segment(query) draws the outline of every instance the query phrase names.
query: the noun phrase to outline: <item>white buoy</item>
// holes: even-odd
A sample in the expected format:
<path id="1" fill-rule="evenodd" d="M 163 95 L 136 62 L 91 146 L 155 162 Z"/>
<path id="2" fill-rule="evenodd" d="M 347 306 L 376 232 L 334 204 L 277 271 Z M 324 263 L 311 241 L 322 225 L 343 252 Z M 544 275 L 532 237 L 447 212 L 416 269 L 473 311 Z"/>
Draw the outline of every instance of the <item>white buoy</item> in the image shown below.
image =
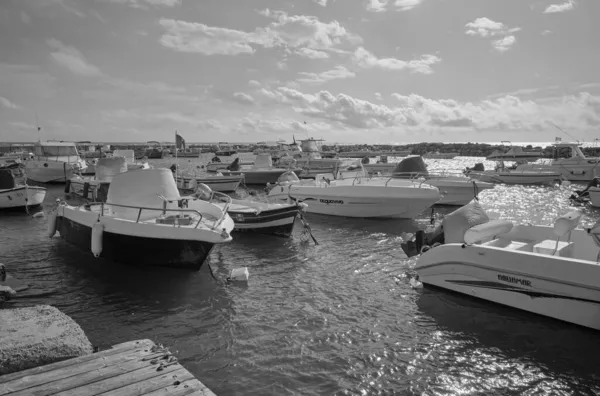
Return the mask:
<path id="1" fill-rule="evenodd" d="M 104 225 L 98 222 L 93 224 L 92 228 L 91 239 L 91 250 L 94 256 L 94 257 L 98 258 L 102 251 L 102 247 L 103 235 Z"/>
<path id="2" fill-rule="evenodd" d="M 48 232 L 49 238 L 52 238 L 55 234 L 57 230 L 57 213 L 55 212 L 51 212 L 48 217 Z"/>
<path id="3" fill-rule="evenodd" d="M 247 282 L 249 278 L 249 272 L 247 267 L 242 267 L 240 268 L 236 268 L 232 270 L 229 279 L 232 281 Z"/>

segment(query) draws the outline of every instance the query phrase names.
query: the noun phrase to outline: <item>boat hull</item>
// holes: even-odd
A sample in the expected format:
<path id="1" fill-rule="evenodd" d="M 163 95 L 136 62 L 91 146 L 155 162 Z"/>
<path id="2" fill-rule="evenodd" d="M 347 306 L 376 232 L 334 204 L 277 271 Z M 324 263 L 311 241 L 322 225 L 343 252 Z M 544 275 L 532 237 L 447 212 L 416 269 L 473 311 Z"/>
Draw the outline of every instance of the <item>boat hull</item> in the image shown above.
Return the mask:
<path id="1" fill-rule="evenodd" d="M 79 164 L 81 171 L 85 171 L 86 167 L 85 162 L 81 161 L 77 163 L 70 163 L 59 161 L 48 161 L 28 160 L 25 165 L 25 170 L 27 175 L 27 179 L 39 183 L 64 183 L 73 176 L 74 172 L 72 166 L 75 164 Z"/>
<path id="2" fill-rule="evenodd" d="M 211 190 L 219 192 L 235 192 L 241 183 L 243 177 L 239 176 L 214 176 L 212 177 L 197 177 L 195 178 L 198 184 L 202 183 L 207 185 Z M 189 189 L 189 184 L 192 178 L 184 177 L 177 177 L 177 184 L 180 189 Z"/>
<path id="3" fill-rule="evenodd" d="M 228 213 L 234 222 L 234 231 L 239 232 L 249 232 L 263 234 L 275 235 L 285 237 L 290 237 L 294 229 L 295 221 L 299 211 L 297 206 L 281 208 L 265 210 L 259 213 L 255 213 L 244 211 L 228 210 Z"/>
<path id="4" fill-rule="evenodd" d="M 439 246 L 429 250 L 421 255 L 415 268 L 422 284 L 442 288 L 492 302 L 594 329 L 600 330 L 600 289 L 595 281 L 600 275 L 600 267 L 597 263 L 570 259 L 566 257 L 535 253 L 525 244 L 517 244 L 520 250 L 473 245 L 450 244 Z M 549 231 L 548 237 L 553 236 Z"/>
<path id="5" fill-rule="evenodd" d="M 431 187 L 425 188 L 408 188 L 398 191 L 393 187 L 387 187 L 380 185 L 359 184 L 347 186 L 325 187 L 315 183 L 315 185 L 292 185 L 287 187 L 277 186 L 272 189 L 268 196 L 270 201 L 279 203 L 287 202 L 288 198 L 307 204 L 306 212 L 335 216 L 365 218 L 398 218 L 411 219 L 417 216 L 440 200 L 440 194 L 438 190 Z"/>
<path id="6" fill-rule="evenodd" d="M 125 235 L 104 231 L 102 241 L 103 248 L 100 257 L 124 264 L 142 266 L 159 266 L 195 270 L 199 270 L 207 258 L 214 245 L 213 243 L 194 240 L 185 240 L 154 238 L 142 236 Z M 57 218 L 57 230 L 66 241 L 91 254 L 92 229 L 91 224 L 81 223 L 60 215 Z"/>
<path id="7" fill-rule="evenodd" d="M 46 195 L 46 189 L 41 187 L 33 186 L 18 186 L 12 189 L 0 190 L 0 209 L 7 210 L 24 210 L 26 206 L 29 207 L 35 207 L 42 204 Z"/>
<path id="8" fill-rule="evenodd" d="M 556 172 L 524 171 L 500 172 L 489 171 L 477 172 L 472 171 L 467 173 L 467 176 L 488 183 L 495 183 L 521 185 L 550 185 L 557 182 L 560 182 L 563 178 L 561 174 Z"/>
<path id="9" fill-rule="evenodd" d="M 487 183 L 480 181 L 441 179 L 433 179 L 425 181 L 429 184 L 438 188 L 442 197 L 436 204 L 440 205 L 464 206 L 473 200 L 480 193 L 485 190 L 494 188 L 494 184 Z"/>
<path id="10" fill-rule="evenodd" d="M 232 171 L 228 171 L 222 170 L 221 173 L 225 176 L 238 176 L 243 175 L 244 179 L 244 183 L 247 185 L 265 185 L 268 183 L 275 183 L 279 177 L 284 173 L 288 171 L 287 169 L 274 169 L 272 170 L 262 170 Z M 293 171 L 298 174 L 303 170 L 297 169 Z"/>
<path id="11" fill-rule="evenodd" d="M 598 160 L 594 159 L 583 159 L 576 161 L 572 161 L 568 160 L 563 162 L 559 160 L 551 164 L 526 164 L 517 166 L 517 171 L 525 170 L 530 171 L 542 171 L 555 172 L 561 175 L 565 180 L 574 181 L 582 181 L 587 182 L 592 181 L 600 168 L 598 165 Z"/>
<path id="12" fill-rule="evenodd" d="M 227 170 L 227 167 L 231 165 L 234 162 L 211 162 L 206 165 L 206 171 L 209 172 L 217 172 L 223 170 Z M 249 166 L 253 165 L 253 162 L 239 162 L 240 167 L 241 166 Z"/>

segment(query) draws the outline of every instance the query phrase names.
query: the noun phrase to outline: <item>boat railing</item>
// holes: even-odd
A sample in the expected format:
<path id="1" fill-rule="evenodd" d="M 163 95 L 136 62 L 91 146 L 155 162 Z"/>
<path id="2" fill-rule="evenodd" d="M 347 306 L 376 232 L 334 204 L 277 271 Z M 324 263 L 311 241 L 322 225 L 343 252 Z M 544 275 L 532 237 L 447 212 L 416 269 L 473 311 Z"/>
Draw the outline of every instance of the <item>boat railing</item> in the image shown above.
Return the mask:
<path id="1" fill-rule="evenodd" d="M 166 208 L 166 204 L 169 202 L 175 202 L 159 195 L 163 200 L 164 203 L 163 208 L 158 208 L 144 207 L 129 205 L 111 203 L 101 202 L 92 202 L 80 205 L 80 206 L 89 207 L 92 205 L 100 205 L 101 209 L 100 216 L 105 216 L 105 207 L 117 207 L 129 209 L 133 209 L 138 210 L 137 218 L 136 219 L 136 223 L 140 222 L 141 215 L 143 211 L 156 211 L 160 212 L 164 215 L 168 212 L 189 213 L 196 214 L 199 218 L 194 228 L 195 230 L 199 226 L 202 221 L 204 216 L 199 211 L 194 209 L 174 208 Z M 174 222 L 173 225 L 175 227 L 180 225 L 176 222 Z"/>
<path id="2" fill-rule="evenodd" d="M 220 192 L 212 191 L 209 199 L 208 200 L 209 203 L 224 203 L 222 211 L 222 215 L 214 222 L 213 229 L 219 227 L 226 218 L 228 214 L 228 210 L 232 202 L 232 198 L 225 194 Z"/>

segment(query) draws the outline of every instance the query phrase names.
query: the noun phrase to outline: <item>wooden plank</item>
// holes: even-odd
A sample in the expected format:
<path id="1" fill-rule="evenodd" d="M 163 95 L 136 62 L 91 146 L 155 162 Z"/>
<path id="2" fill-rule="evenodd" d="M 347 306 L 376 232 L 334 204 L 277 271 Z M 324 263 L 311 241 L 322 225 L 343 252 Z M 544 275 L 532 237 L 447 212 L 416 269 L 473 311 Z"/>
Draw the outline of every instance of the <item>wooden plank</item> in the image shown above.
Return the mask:
<path id="1" fill-rule="evenodd" d="M 35 386 L 27 386 L 19 391 L 7 394 L 13 396 L 40 395 L 48 395 L 83 386 L 92 382 L 100 381 L 149 367 L 155 370 L 159 364 L 152 364 L 153 360 L 142 360 L 143 356 L 137 354 L 126 356 L 120 360 L 112 362 L 107 362 L 101 357 L 91 365 L 87 365 L 82 371 L 77 370 L 77 366 L 72 367 L 73 371 L 72 374 L 67 371 L 67 376 L 63 373 L 56 379 L 45 380 L 46 376 L 42 382 Z M 155 354 L 145 356 L 162 357 L 164 354 L 159 355 Z"/>
<path id="2" fill-rule="evenodd" d="M 3 387 L 8 390 L 7 395 L 16 396 L 31 394 L 37 394 L 39 390 L 44 390 L 48 392 L 53 389 L 60 391 L 64 390 L 89 382 L 93 379 L 109 378 L 124 372 L 132 371 L 150 365 L 153 359 L 159 359 L 166 355 L 164 352 L 158 353 L 151 352 L 150 348 L 137 351 L 125 350 L 120 353 L 107 356 L 96 355 L 97 359 L 79 365 L 69 366 L 55 370 L 53 370 L 33 376 L 22 378 L 10 383 L 3 384 Z"/>
<path id="3" fill-rule="evenodd" d="M 180 365 L 177 365 L 178 369 L 170 373 L 153 378 L 152 379 L 130 384 L 121 388 L 116 389 L 110 392 L 102 393 L 102 396 L 142 396 L 154 391 L 171 386 L 180 382 L 194 379 L 192 374 Z"/>
<path id="4" fill-rule="evenodd" d="M 79 357 L 29 369 L 13 373 L 0 376 L 0 385 L 5 383 L 17 379 L 35 375 L 48 371 L 80 364 L 97 359 L 100 356 L 109 356 L 120 352 L 124 350 L 133 350 L 137 348 L 150 348 L 155 345 L 151 340 L 145 339 L 143 340 L 137 340 L 115 345 L 110 349 L 93 354 Z M 2 391 L 2 387 L 0 386 L 0 395 L 3 395 Z"/>
<path id="5" fill-rule="evenodd" d="M 175 381 L 171 376 L 183 377 L 185 374 L 192 375 L 179 364 L 168 366 L 161 371 L 157 371 L 156 366 L 142 368 L 133 372 L 120 375 L 100 381 L 89 383 L 84 386 L 53 394 L 56 396 L 93 396 L 101 394 L 104 396 L 111 395 L 128 395 L 136 394 L 135 389 L 143 386 L 144 383 L 151 384 L 160 379 L 163 381 L 161 387 L 164 387 Z"/>
<path id="6" fill-rule="evenodd" d="M 206 394 L 202 393 L 203 389 L 209 389 L 205 387 L 197 379 L 193 378 L 193 379 L 182 381 L 178 384 L 176 383 L 168 386 L 145 394 L 144 396 L 189 396 L 196 395 L 209 396 L 213 396 L 212 392 Z"/>

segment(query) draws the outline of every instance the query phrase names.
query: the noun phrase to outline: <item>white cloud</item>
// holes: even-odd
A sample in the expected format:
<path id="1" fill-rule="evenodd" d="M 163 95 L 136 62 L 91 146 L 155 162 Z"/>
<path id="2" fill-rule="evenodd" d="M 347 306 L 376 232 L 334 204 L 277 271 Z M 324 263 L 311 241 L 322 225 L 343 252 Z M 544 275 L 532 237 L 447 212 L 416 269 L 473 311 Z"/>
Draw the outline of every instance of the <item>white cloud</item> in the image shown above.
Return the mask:
<path id="1" fill-rule="evenodd" d="M 394 6 L 399 10 L 402 11 L 406 11 L 410 10 L 414 8 L 423 2 L 423 0 L 395 0 Z"/>
<path id="2" fill-rule="evenodd" d="M 233 100 L 241 104 L 250 105 L 254 105 L 255 101 L 253 97 L 245 93 L 241 92 L 235 92 L 233 95 Z"/>
<path id="3" fill-rule="evenodd" d="M 20 107 L 18 106 L 6 98 L 1 96 L 0 97 L 0 107 L 3 107 L 9 109 L 17 109 Z"/>
<path id="4" fill-rule="evenodd" d="M 99 76 L 103 74 L 98 67 L 88 62 L 83 55 L 76 48 L 66 45 L 55 39 L 47 40 L 48 45 L 56 51 L 50 53 L 51 57 L 55 62 L 68 69 L 72 72 L 79 75 L 91 77 L 92 76 Z"/>
<path id="5" fill-rule="evenodd" d="M 573 9 L 575 5 L 575 1 L 571 0 L 568 0 L 567 2 L 559 4 L 554 4 L 550 5 L 545 9 L 544 13 L 559 13 L 569 11 Z"/>
<path id="6" fill-rule="evenodd" d="M 295 111 L 309 117 L 323 120 L 334 125 L 360 129 L 378 129 L 402 127 L 435 130 L 439 128 L 457 128 L 465 130 L 504 131 L 542 131 L 550 121 L 575 130 L 597 129 L 600 125 L 600 96 L 594 96 L 586 92 L 534 101 L 521 99 L 515 96 L 507 95 L 478 102 L 461 102 L 449 99 L 430 99 L 414 94 L 408 95 L 392 94 L 396 105 L 383 105 L 352 97 L 342 93 L 335 95 L 326 90 L 310 95 L 288 87 L 280 87 L 273 90 L 261 90 L 261 95 L 264 100 L 290 107 Z"/>
<path id="7" fill-rule="evenodd" d="M 493 41 L 492 45 L 496 50 L 500 52 L 504 52 L 508 50 L 515 44 L 516 40 L 515 36 L 513 35 L 509 35 L 501 39 Z"/>
<path id="8" fill-rule="evenodd" d="M 466 24 L 465 26 L 467 29 L 465 33 L 468 35 L 484 37 L 489 37 L 501 35 L 507 35 L 522 30 L 519 28 L 509 28 L 501 22 L 497 22 L 485 17 L 481 17 L 483 18 L 478 18 L 473 21 Z"/>
<path id="9" fill-rule="evenodd" d="M 486 17 L 482 17 L 470 22 L 465 25 L 466 29 L 465 34 L 472 36 L 479 36 L 485 38 L 491 37 L 504 36 L 503 38 L 492 41 L 492 47 L 499 52 L 504 52 L 510 49 L 516 42 L 516 37 L 512 34 L 522 30 L 519 27 L 511 28 L 500 22 L 496 22 Z"/>
<path id="10" fill-rule="evenodd" d="M 313 2 L 321 6 L 326 7 L 327 5 L 328 0 L 313 0 Z"/>
<path id="11" fill-rule="evenodd" d="M 540 33 L 543 35 L 548 35 L 552 33 L 552 31 L 547 29 L 545 30 L 544 30 Z"/>
<path id="12" fill-rule="evenodd" d="M 255 80 L 249 80 L 248 85 L 254 87 L 259 87 L 261 86 L 260 82 L 259 82 Z"/>
<path id="13" fill-rule="evenodd" d="M 381 94 L 382 93 L 377 92 L 374 94 L 377 100 L 383 100 L 383 98 Z"/>
<path id="14" fill-rule="evenodd" d="M 363 68 L 377 68 L 389 70 L 402 70 L 406 69 L 416 73 L 429 74 L 433 73 L 432 65 L 442 61 L 438 56 L 428 54 L 424 55 L 419 59 L 405 61 L 394 58 L 379 58 L 362 47 L 358 47 L 353 54 L 353 61 L 359 66 Z"/>
<path id="15" fill-rule="evenodd" d="M 298 73 L 303 77 L 295 80 L 300 83 L 317 84 L 323 83 L 331 80 L 338 79 L 352 78 L 357 75 L 343 66 L 336 66 L 334 69 L 319 73 L 314 73 L 302 72 Z"/>
<path id="16" fill-rule="evenodd" d="M 386 7 L 388 4 L 389 0 L 367 0 L 365 4 L 365 7 L 367 11 L 374 12 L 382 12 L 386 11 Z"/>
<path id="17" fill-rule="evenodd" d="M 329 56 L 326 52 L 312 49 L 304 47 L 299 49 L 295 51 L 295 55 L 296 54 L 303 57 L 311 59 L 324 59 L 329 58 Z"/>
<path id="18" fill-rule="evenodd" d="M 126 5 L 133 8 L 148 9 L 148 6 L 161 7 L 173 7 L 177 5 L 181 5 L 183 0 L 100 0 L 103 1 L 118 4 Z"/>
<path id="19" fill-rule="evenodd" d="M 208 55 L 236 55 L 244 53 L 253 53 L 256 46 L 267 48 L 277 47 L 294 50 L 301 56 L 313 57 L 325 57 L 320 51 L 327 50 L 350 45 L 353 46 L 361 42 L 361 38 L 349 32 L 336 21 L 322 22 L 317 18 L 312 16 L 296 15 L 291 16 L 284 12 L 265 10 L 259 13 L 274 20 L 264 27 L 260 27 L 250 32 L 218 27 L 214 27 L 203 24 L 163 18 L 159 22 L 166 31 L 159 41 L 166 47 L 183 52 L 196 52 Z"/>

